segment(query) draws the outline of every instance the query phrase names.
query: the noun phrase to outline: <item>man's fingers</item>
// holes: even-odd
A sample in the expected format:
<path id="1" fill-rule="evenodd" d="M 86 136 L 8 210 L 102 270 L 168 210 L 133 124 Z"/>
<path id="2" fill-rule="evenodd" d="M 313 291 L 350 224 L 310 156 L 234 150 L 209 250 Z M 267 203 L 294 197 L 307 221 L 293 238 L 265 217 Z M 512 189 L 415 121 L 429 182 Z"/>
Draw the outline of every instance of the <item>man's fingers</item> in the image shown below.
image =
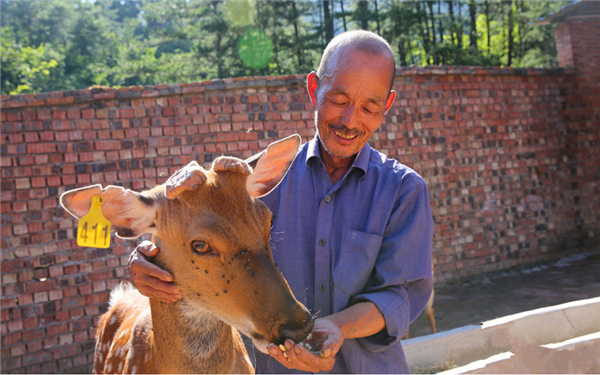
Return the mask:
<path id="1" fill-rule="evenodd" d="M 287 354 L 284 356 L 282 351 L 278 346 L 274 344 L 270 344 L 267 349 L 270 355 L 280 363 L 288 369 L 293 368 L 292 364 Z"/>
<path id="2" fill-rule="evenodd" d="M 301 352 L 306 352 L 306 348 L 302 348 L 298 345 L 295 345 L 293 349 L 288 352 L 288 357 L 294 368 L 295 368 L 301 371 L 308 372 L 312 372 L 314 373 L 319 371 L 319 369 L 316 369 L 310 359 L 310 355 L 306 356 L 302 356 Z"/>
<path id="3" fill-rule="evenodd" d="M 151 263 L 147 264 L 148 270 L 147 275 L 154 277 L 166 282 L 172 282 L 173 280 L 173 275 L 167 271 L 166 271 L 159 267 Z"/>
<path id="4" fill-rule="evenodd" d="M 154 243 L 150 242 L 152 241 L 145 241 L 141 242 L 136 248 L 137 251 L 142 254 L 149 257 L 153 257 L 157 255 L 159 252 L 159 250 Z"/>
<path id="5" fill-rule="evenodd" d="M 335 363 L 335 356 L 324 358 L 319 354 L 315 354 L 310 352 L 300 345 L 294 345 L 290 349 L 287 340 L 283 347 L 287 349 L 285 352 L 281 350 L 279 346 L 273 344 L 269 345 L 267 349 L 270 355 L 287 368 L 293 368 L 302 371 L 315 373 L 321 371 L 328 371 L 332 369 Z"/>
<path id="6" fill-rule="evenodd" d="M 138 288 L 138 289 L 140 293 L 148 297 L 156 299 L 166 303 L 173 303 L 177 301 L 178 299 L 172 297 L 172 295 L 152 288 L 146 285 L 144 285 Z"/>
<path id="7" fill-rule="evenodd" d="M 294 367 L 300 370 L 315 373 L 321 371 L 328 371 L 332 369 L 335 363 L 335 356 L 324 357 L 317 353 L 310 352 L 305 348 L 299 345 L 296 345 L 293 350 L 293 354 L 290 354 L 291 361 L 294 365 Z"/>
<path id="8" fill-rule="evenodd" d="M 183 297 L 180 291 L 177 286 L 171 283 L 162 281 L 153 277 L 144 275 L 138 275 L 136 278 L 136 287 L 145 286 L 162 293 L 169 295 L 173 299 L 179 299 Z"/>
<path id="9" fill-rule="evenodd" d="M 329 338 L 331 339 L 326 340 L 324 344 L 321 351 L 323 355 L 323 357 L 326 357 L 335 356 L 341 345 L 339 341 L 340 340 Z"/>
<path id="10" fill-rule="evenodd" d="M 172 282 L 173 278 L 172 274 L 164 270 L 145 259 L 141 257 L 132 260 L 130 267 L 132 274 L 137 274 L 151 276 L 167 282 Z"/>

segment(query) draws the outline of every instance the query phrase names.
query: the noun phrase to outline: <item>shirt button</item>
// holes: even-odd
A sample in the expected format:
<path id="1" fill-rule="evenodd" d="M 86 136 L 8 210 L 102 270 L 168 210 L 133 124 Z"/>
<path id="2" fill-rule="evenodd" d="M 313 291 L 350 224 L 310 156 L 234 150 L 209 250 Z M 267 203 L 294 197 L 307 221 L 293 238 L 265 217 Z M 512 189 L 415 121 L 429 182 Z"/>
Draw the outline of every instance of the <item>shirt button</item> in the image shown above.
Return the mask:
<path id="1" fill-rule="evenodd" d="M 325 239 L 321 239 L 320 242 L 320 243 L 323 247 L 326 243 L 326 240 Z"/>
<path id="2" fill-rule="evenodd" d="M 321 292 L 325 292 L 326 288 L 325 284 L 321 284 L 319 288 Z"/>
<path id="3" fill-rule="evenodd" d="M 331 199 L 331 197 L 329 196 L 327 196 L 323 199 L 327 202 L 329 202 Z"/>

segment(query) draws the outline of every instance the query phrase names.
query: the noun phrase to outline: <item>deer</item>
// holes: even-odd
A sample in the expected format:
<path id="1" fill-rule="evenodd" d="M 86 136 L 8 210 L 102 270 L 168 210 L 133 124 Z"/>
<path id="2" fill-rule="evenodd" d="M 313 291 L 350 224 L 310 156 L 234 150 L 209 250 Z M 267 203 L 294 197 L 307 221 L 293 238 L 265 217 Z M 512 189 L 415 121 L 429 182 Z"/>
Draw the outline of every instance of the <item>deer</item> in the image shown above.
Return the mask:
<path id="1" fill-rule="evenodd" d="M 245 161 L 234 157 L 222 156 L 215 159 L 209 171 L 193 161 L 172 175 L 165 183 L 143 192 L 136 192 L 120 187 L 95 185 L 67 191 L 61 195 L 60 202 L 67 212 L 79 219 L 89 211 L 93 197 L 100 196 L 102 213 L 118 236 L 128 240 L 149 232 L 161 250 L 154 262 L 171 273 L 184 298 L 171 304 L 143 296 L 129 283 L 122 284 L 111 291 L 108 311 L 100 317 L 96 337 L 93 373 L 255 373 L 239 332 L 250 338 L 257 349 L 265 353 L 269 343 L 283 344 L 287 338 L 299 343 L 309 335 L 314 324 L 313 318 L 304 305 L 297 301 L 284 278 L 274 263 L 270 247 L 271 212 L 258 198 L 272 191 L 284 177 L 296 155 L 301 141 L 297 134 L 269 145 L 265 151 Z"/>

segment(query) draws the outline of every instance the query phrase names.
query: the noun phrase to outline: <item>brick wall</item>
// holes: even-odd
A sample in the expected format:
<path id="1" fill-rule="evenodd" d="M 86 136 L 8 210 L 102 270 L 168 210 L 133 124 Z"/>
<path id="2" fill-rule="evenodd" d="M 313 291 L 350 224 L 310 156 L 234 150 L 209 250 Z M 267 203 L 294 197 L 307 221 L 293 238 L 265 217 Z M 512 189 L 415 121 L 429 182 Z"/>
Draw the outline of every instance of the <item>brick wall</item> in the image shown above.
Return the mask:
<path id="1" fill-rule="evenodd" d="M 564 191 L 570 191 L 568 216 L 573 218 L 575 225 L 567 236 L 569 242 L 576 243 L 585 237 L 585 233 L 591 227 L 598 226 L 598 214 L 600 210 L 600 202 L 597 198 L 600 194 L 600 178 L 598 174 L 598 166 L 600 162 L 600 43 L 600 16 L 597 9 L 586 11 L 586 18 L 571 17 L 567 15 L 555 29 L 558 51 L 558 59 L 561 67 L 572 69 L 577 73 L 564 88 L 564 104 L 561 114 L 565 124 L 565 148 L 563 152 L 563 161 L 567 171 L 563 179 Z M 592 2 L 579 4 L 583 6 L 596 6 Z M 591 13 L 595 14 L 594 18 L 588 18 Z"/>
<path id="2" fill-rule="evenodd" d="M 304 88 L 304 76 L 233 79 L 187 84 L 70 91 L 2 98 L 1 164 L 2 168 L 1 203 L 2 304 L 1 315 L 2 345 L 2 372 L 90 372 L 94 333 L 99 314 L 106 310 L 109 290 L 126 277 L 125 265 L 133 244 L 113 237 L 110 249 L 79 248 L 74 241 L 77 222 L 58 206 L 58 197 L 66 190 L 95 183 L 117 184 L 140 191 L 162 182 L 179 167 L 194 159 L 207 164 L 222 153 L 247 158 L 273 140 L 298 132 L 306 142 L 314 135 L 313 112 Z M 437 282 L 597 248 L 600 236 L 600 159 L 596 99 L 579 106 L 582 83 L 574 70 L 526 70 L 445 67 L 399 69 L 395 89 L 400 93 L 384 124 L 371 140 L 373 146 L 417 170 L 429 183 L 435 223 L 434 258 Z"/>
<path id="3" fill-rule="evenodd" d="M 600 69 L 600 37 L 600 20 L 598 15 L 595 19 L 588 18 L 582 19 L 566 19 L 557 26 L 555 30 L 559 65 L 565 68 L 576 68 L 581 75 L 591 74 L 597 76 Z"/>

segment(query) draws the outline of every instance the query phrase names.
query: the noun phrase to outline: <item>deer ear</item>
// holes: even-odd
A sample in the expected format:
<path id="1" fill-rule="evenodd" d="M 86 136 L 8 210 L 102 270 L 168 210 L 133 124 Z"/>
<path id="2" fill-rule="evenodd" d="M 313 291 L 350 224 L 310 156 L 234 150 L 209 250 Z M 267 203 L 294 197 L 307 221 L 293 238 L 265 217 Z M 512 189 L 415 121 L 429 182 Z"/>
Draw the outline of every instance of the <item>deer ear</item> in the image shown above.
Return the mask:
<path id="1" fill-rule="evenodd" d="M 248 177 L 246 186 L 251 196 L 256 197 L 262 197 L 272 191 L 281 181 L 285 176 L 295 158 L 301 143 L 301 137 L 296 134 L 270 144 L 263 152 L 245 160 L 249 165 L 253 167 L 253 173 Z"/>
<path id="2" fill-rule="evenodd" d="M 157 195 L 149 192 L 143 193 L 137 193 L 128 189 L 116 186 L 108 186 L 104 189 L 100 184 L 72 190 L 62 193 L 59 201 L 66 211 L 78 219 L 80 219 L 87 214 L 91 207 L 93 196 L 101 196 L 104 202 L 101 206 L 102 213 L 106 219 L 110 221 L 113 228 L 121 238 L 134 238 L 138 237 L 144 233 L 154 233 L 154 223 L 156 212 L 158 206 Z"/>

